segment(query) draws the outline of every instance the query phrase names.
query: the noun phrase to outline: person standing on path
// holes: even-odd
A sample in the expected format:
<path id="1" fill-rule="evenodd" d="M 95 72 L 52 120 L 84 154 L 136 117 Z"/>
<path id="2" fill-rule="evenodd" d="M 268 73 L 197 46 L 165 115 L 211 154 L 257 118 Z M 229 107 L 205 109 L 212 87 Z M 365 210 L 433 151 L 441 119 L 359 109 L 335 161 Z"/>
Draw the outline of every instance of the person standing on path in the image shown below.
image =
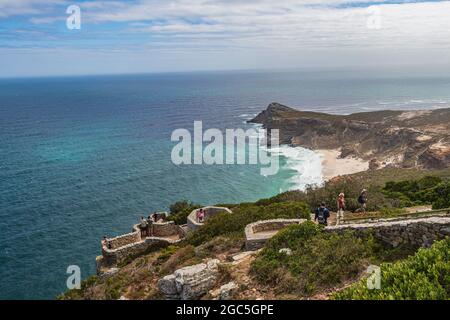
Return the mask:
<path id="1" fill-rule="evenodd" d="M 144 239 L 146 237 L 147 233 L 147 224 L 148 226 L 147 222 L 144 217 L 141 217 L 141 221 L 139 226 L 141 233 L 141 238 Z"/>
<path id="2" fill-rule="evenodd" d="M 337 200 L 337 208 L 336 225 L 337 225 L 341 224 L 344 218 L 345 206 L 345 195 L 344 193 L 340 193 Z"/>
<path id="3" fill-rule="evenodd" d="M 359 212 L 366 213 L 367 201 L 367 190 L 365 189 L 364 188 L 361 192 L 359 197 L 358 198 L 358 202 L 360 205 L 360 209 L 357 210 L 357 212 Z"/>
<path id="4" fill-rule="evenodd" d="M 315 212 L 315 216 L 314 221 L 319 221 L 317 222 L 321 225 L 325 225 L 325 227 L 328 223 L 326 222 L 330 215 L 330 213 L 324 202 L 322 202 Z"/>
<path id="5" fill-rule="evenodd" d="M 146 222 L 147 222 L 147 237 L 148 237 L 152 236 L 153 232 L 152 228 L 154 220 L 153 219 L 151 215 L 149 215 Z"/>

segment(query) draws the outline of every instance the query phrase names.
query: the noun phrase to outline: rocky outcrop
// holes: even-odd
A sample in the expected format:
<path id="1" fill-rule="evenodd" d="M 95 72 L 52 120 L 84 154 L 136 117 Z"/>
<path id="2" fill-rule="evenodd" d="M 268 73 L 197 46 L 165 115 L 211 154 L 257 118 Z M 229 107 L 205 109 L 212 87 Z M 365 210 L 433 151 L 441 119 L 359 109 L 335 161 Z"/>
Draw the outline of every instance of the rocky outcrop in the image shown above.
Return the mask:
<path id="1" fill-rule="evenodd" d="M 444 168 L 450 166 L 450 109 L 441 109 L 422 111 L 382 111 L 359 113 L 348 115 L 334 115 L 322 113 L 296 110 L 277 103 L 272 103 L 262 112 L 248 122 L 262 124 L 265 129 L 280 129 L 280 143 L 304 147 L 312 149 L 341 149 L 341 157 L 355 156 L 372 162 L 372 170 L 383 166 L 414 167 L 431 168 Z"/>
<path id="2" fill-rule="evenodd" d="M 219 273 L 218 266 L 219 260 L 215 259 L 203 263 L 179 269 L 172 274 L 165 277 L 159 280 L 158 285 L 159 290 L 165 295 L 167 299 L 174 300 L 194 300 L 199 298 L 212 289 L 216 282 Z"/>
<path id="3" fill-rule="evenodd" d="M 215 300 L 230 300 L 234 293 L 237 291 L 239 287 L 235 282 L 232 281 L 222 286 L 218 289 L 214 290 L 210 292 L 211 297 Z"/>

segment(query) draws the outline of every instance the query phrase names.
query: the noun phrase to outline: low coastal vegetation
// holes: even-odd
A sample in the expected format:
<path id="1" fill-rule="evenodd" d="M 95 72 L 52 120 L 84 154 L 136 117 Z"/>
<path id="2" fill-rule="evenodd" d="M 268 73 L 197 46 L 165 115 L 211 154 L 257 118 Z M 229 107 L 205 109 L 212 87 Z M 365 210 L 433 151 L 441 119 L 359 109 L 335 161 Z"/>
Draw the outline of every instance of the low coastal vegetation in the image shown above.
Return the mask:
<path id="1" fill-rule="evenodd" d="M 317 294 L 320 298 L 351 299 L 440 299 L 449 297 L 449 271 L 450 240 L 438 242 L 430 249 L 402 246 L 391 248 L 369 236 L 365 238 L 356 237 L 350 230 L 341 234 L 325 232 L 323 228 L 309 221 L 300 225 L 293 225 L 284 229 L 267 242 L 263 250 L 250 260 L 247 269 L 239 270 L 243 275 L 231 275 L 243 281 L 240 285 L 241 294 L 237 298 L 314 298 Z M 157 280 L 182 267 L 199 263 L 206 258 L 219 258 L 223 261 L 228 261 L 232 255 L 245 251 L 245 226 L 256 221 L 279 218 L 309 218 L 315 207 L 322 201 L 326 201 L 331 210 L 335 210 L 336 195 L 340 192 L 346 193 L 348 212 L 358 208 L 357 197 L 362 188 L 368 189 L 368 211 L 374 211 L 378 217 L 393 217 L 404 214 L 407 207 L 414 205 L 431 205 L 435 208 L 450 207 L 449 192 L 450 170 L 383 169 L 335 178 L 319 188 L 310 188 L 307 192 L 291 191 L 252 203 L 231 204 L 222 205 L 232 208 L 233 213 L 221 213 L 210 217 L 204 225 L 190 235 L 182 242 L 132 260 L 115 274 L 105 277 L 91 277 L 83 282 L 81 290 L 70 290 L 58 298 L 63 299 L 117 299 L 124 296 L 130 299 L 164 299 L 157 287 Z M 381 291 L 369 291 L 364 288 L 365 271 L 370 264 L 381 265 L 384 280 Z M 171 206 L 169 219 L 183 225 L 189 212 L 202 206 L 186 201 L 180 201 Z M 223 270 L 223 281 L 231 277 L 229 270 Z"/>
<path id="2" fill-rule="evenodd" d="M 443 181 L 440 177 L 432 176 L 427 176 L 418 180 L 409 180 L 397 182 L 388 182 L 382 190 L 385 195 L 390 198 L 400 200 L 399 206 L 403 207 L 409 207 L 417 205 L 432 205 L 433 209 L 441 209 L 450 207 L 450 181 Z"/>
<path id="3" fill-rule="evenodd" d="M 177 224 L 179 225 L 186 224 L 188 215 L 194 210 L 199 208 L 203 206 L 196 204 L 195 204 L 186 200 L 182 200 L 175 203 L 170 206 L 170 214 L 168 218 L 169 221 L 173 221 Z"/>
<path id="4" fill-rule="evenodd" d="M 352 231 L 347 231 L 342 234 L 323 232 L 322 227 L 310 222 L 290 226 L 281 231 L 269 241 L 261 253 L 252 264 L 252 274 L 263 284 L 274 286 L 279 294 L 293 294 L 300 296 L 307 297 L 319 291 L 341 286 L 346 282 L 356 279 L 370 264 L 402 258 L 413 252 L 417 248 L 405 247 L 394 249 L 386 247 L 371 237 L 363 239 L 355 237 Z M 283 248 L 290 248 L 290 253 L 286 254 Z"/>
<path id="5" fill-rule="evenodd" d="M 337 210 L 336 196 L 341 192 L 345 193 L 346 199 L 347 211 L 353 212 L 359 208 L 357 199 L 362 189 L 368 189 L 368 196 L 367 211 L 383 213 L 390 216 L 406 212 L 398 209 L 420 205 L 432 205 L 433 209 L 450 208 L 450 169 L 440 170 L 394 169 L 382 169 L 384 170 L 371 171 L 338 177 L 329 181 L 319 188 L 312 186 L 305 192 L 297 190 L 283 193 L 270 198 L 257 201 L 256 205 L 264 205 L 289 201 L 302 201 L 308 204 L 312 212 L 321 201 L 325 201 L 328 207 L 333 211 Z"/>
<path id="6" fill-rule="evenodd" d="M 443 300 L 450 299 L 450 238 L 437 242 L 429 249 L 425 249 L 421 248 L 415 255 L 404 260 L 393 263 L 381 264 L 381 285 L 379 290 L 369 290 L 367 284 L 367 279 L 365 278 L 345 289 L 333 295 L 334 299 L 380 300 L 396 300 L 400 299 L 417 300 L 441 299 Z"/>

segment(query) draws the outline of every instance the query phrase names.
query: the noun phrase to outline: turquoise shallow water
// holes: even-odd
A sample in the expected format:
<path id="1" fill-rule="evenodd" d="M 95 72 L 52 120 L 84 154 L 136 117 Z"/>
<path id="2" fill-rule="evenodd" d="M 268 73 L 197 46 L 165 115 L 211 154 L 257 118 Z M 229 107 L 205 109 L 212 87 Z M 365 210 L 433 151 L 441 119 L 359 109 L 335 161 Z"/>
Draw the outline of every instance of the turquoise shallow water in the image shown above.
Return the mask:
<path id="1" fill-rule="evenodd" d="M 99 241 L 103 235 L 117 235 L 128 231 L 141 215 L 157 210 L 165 210 L 173 202 L 184 199 L 206 204 L 252 201 L 307 183 L 300 173 L 303 160 L 282 158 L 282 169 L 276 176 L 264 177 L 259 174 L 259 166 L 174 166 L 169 158 L 174 143 L 169 140 L 172 130 L 179 128 L 192 129 L 194 120 L 202 120 L 205 128 L 249 128 L 245 121 L 274 101 L 311 110 L 339 113 L 390 108 L 431 108 L 447 106 L 450 99 L 449 80 L 444 78 L 421 79 L 398 77 L 383 78 L 349 74 L 344 77 L 325 73 L 234 73 L 171 74 L 123 76 L 0 80 L 0 278 L 0 299 L 50 299 L 65 290 L 67 265 L 80 265 L 83 278 L 95 272 L 94 257 L 100 253 Z"/>

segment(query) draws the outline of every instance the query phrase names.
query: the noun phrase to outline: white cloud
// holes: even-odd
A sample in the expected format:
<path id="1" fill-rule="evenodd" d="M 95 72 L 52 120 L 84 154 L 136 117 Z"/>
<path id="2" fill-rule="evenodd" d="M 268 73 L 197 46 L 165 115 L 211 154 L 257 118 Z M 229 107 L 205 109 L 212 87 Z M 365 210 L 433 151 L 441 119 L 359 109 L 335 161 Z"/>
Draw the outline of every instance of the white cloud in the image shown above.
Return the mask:
<path id="1" fill-rule="evenodd" d="M 61 0 L 0 0 L 0 18 L 6 18 L 11 16 L 24 15 L 35 15 L 48 14 L 50 8 L 56 5 L 60 5 L 65 3 L 65 1 Z"/>
<path id="2" fill-rule="evenodd" d="M 366 23 L 370 15 L 366 7 L 352 7 L 348 5 L 355 2 L 371 4 L 369 0 L 350 1 L 340 0 L 288 0 L 280 1 L 259 0 L 255 1 L 233 0 L 180 0 L 166 1 L 146 0 L 127 5 L 122 2 L 113 1 L 105 2 L 89 2 L 82 5 L 87 8 L 85 17 L 88 21 L 97 23 L 114 22 L 140 23 L 139 27 L 130 27 L 128 31 L 135 32 L 146 32 L 152 35 L 159 35 L 174 39 L 191 37 L 200 39 L 205 35 L 219 39 L 229 39 L 229 45 L 234 43 L 258 45 L 282 45 L 298 47 L 311 46 L 326 47 L 357 46 L 361 47 L 387 45 L 393 45 L 413 47 L 439 44 L 447 48 L 449 44 L 450 20 L 447 15 L 450 10 L 450 2 L 409 3 L 396 5 L 388 4 L 378 6 L 381 10 L 381 30 L 372 30 L 367 28 Z M 347 5 L 341 8 L 337 5 Z"/>
<path id="3" fill-rule="evenodd" d="M 191 68 L 210 67 L 251 68 L 261 66 L 279 67 L 330 64 L 339 65 L 357 63 L 426 63 L 436 61 L 450 63 L 450 20 L 448 16 L 450 9 L 450 1 L 376 5 L 380 8 L 381 30 L 367 29 L 367 21 L 372 13 L 367 10 L 371 0 L 252 0 L 155 0 L 121 1 L 79 1 L 82 11 L 82 32 L 76 35 L 77 42 L 71 42 L 74 38 L 62 33 L 55 35 L 56 39 L 48 47 L 101 50 L 111 51 L 110 60 L 128 51 L 128 57 L 134 57 L 137 51 L 143 55 L 134 61 L 151 60 L 152 69 L 158 60 L 158 68 Z M 30 20 L 35 24 L 58 22 L 61 1 L 48 0 L 0 1 L 0 10 L 4 16 L 28 12 Z M 51 32 L 51 24 L 45 28 Z"/>

